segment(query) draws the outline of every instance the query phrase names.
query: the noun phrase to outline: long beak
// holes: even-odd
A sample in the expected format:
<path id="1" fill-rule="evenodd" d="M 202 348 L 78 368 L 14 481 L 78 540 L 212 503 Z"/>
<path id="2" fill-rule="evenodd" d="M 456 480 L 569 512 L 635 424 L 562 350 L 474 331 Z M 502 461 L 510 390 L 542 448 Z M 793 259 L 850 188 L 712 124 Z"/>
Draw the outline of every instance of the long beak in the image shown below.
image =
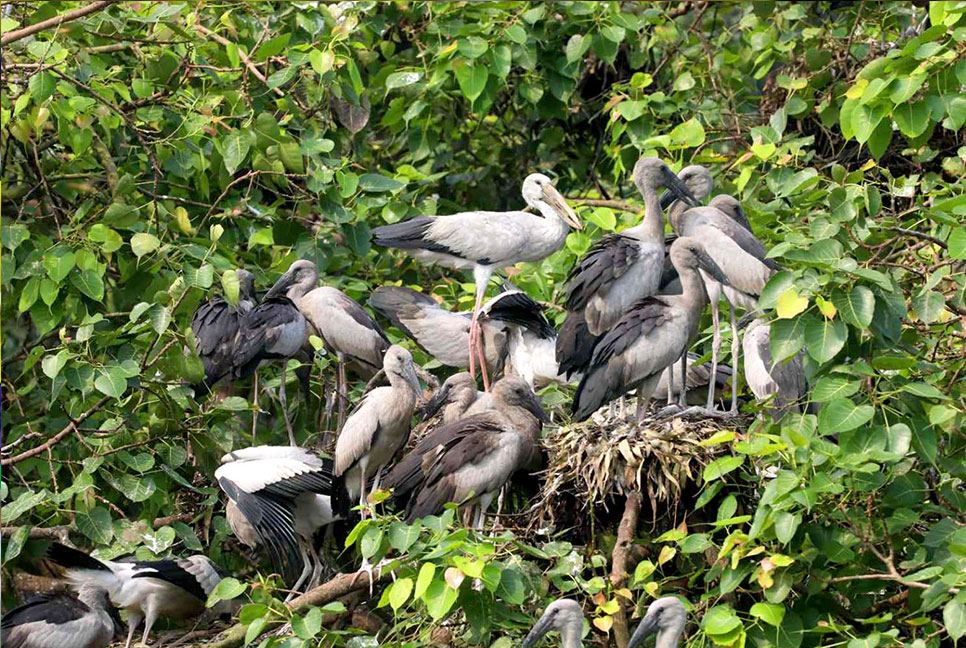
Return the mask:
<path id="1" fill-rule="evenodd" d="M 447 400 L 451 389 L 451 385 L 445 384 L 436 390 L 435 394 L 420 408 L 418 415 L 420 420 L 424 421 L 436 414 Z"/>
<path id="2" fill-rule="evenodd" d="M 680 200 L 692 207 L 698 206 L 699 202 L 691 192 L 686 183 L 671 171 L 667 170 L 666 185 L 667 190 L 666 194 L 670 193 L 674 199 Z M 664 199 L 662 195 L 662 204 Z"/>
<path id="3" fill-rule="evenodd" d="M 645 617 L 634 632 L 628 644 L 628 648 L 634 648 L 643 642 L 645 638 L 654 633 L 657 629 L 657 624 L 656 617 L 645 615 Z"/>
<path id="4" fill-rule="evenodd" d="M 295 283 L 294 274 L 287 272 L 286 271 L 268 291 L 265 295 L 265 299 L 279 297 L 285 295 L 289 287 Z"/>
<path id="5" fill-rule="evenodd" d="M 545 201 L 554 208 L 564 221 L 571 227 L 577 230 L 584 229 L 575 212 L 567 203 L 564 197 L 553 187 L 548 185 L 544 185 L 543 190 L 543 196 Z"/>
<path id="6" fill-rule="evenodd" d="M 725 285 L 731 285 L 727 276 L 720 267 L 707 252 L 702 251 L 697 254 L 699 265 L 700 267 L 711 275 L 717 281 Z"/>
<path id="7" fill-rule="evenodd" d="M 534 626 L 523 641 L 522 648 L 527 648 L 536 644 L 539 639 L 552 629 L 551 620 L 546 616 L 542 616 Z"/>
<path id="8" fill-rule="evenodd" d="M 412 388 L 416 396 L 417 400 L 422 400 L 422 390 L 418 378 L 412 365 L 407 363 L 407 364 L 404 370 L 404 377 L 406 381 Z"/>
<path id="9" fill-rule="evenodd" d="M 526 409 L 532 413 L 538 420 L 544 423 L 549 422 L 549 416 L 542 407 L 536 395 L 531 393 L 530 397 L 525 404 Z"/>
<path id="10" fill-rule="evenodd" d="M 660 198 L 660 206 L 663 212 L 666 210 L 677 200 L 677 196 L 669 190 L 665 190 L 662 194 Z"/>

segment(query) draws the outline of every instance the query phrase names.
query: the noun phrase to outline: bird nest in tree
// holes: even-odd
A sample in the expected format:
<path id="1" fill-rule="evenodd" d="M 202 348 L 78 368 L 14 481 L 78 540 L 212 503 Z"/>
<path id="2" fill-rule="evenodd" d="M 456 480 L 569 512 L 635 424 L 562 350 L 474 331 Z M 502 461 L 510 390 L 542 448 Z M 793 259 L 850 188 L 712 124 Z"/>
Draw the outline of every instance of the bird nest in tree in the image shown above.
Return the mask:
<path id="1" fill-rule="evenodd" d="M 675 507 L 688 485 L 697 485 L 705 466 L 726 447 L 723 443 L 709 446 L 701 444 L 721 430 L 734 429 L 741 424 L 737 421 L 724 422 L 715 420 L 687 421 L 677 419 L 639 422 L 631 420 L 593 420 L 545 430 L 543 444 L 549 453 L 549 465 L 543 475 L 543 488 L 536 508 L 540 513 L 533 523 L 539 527 L 556 527 L 559 517 L 569 519 L 593 513 L 596 507 L 607 508 L 608 499 L 634 491 L 641 491 L 655 513 L 662 506 Z M 574 510 L 574 503 L 583 510 Z"/>

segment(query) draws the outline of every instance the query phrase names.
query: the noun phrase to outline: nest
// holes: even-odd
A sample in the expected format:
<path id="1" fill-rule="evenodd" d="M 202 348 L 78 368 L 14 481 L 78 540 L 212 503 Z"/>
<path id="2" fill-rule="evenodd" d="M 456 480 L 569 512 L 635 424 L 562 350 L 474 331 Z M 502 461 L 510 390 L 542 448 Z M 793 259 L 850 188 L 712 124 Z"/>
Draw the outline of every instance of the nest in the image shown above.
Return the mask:
<path id="1" fill-rule="evenodd" d="M 534 508 L 540 512 L 536 523 L 543 528 L 556 526 L 558 516 L 565 518 L 593 514 L 598 506 L 607 509 L 609 500 L 632 491 L 642 491 L 650 501 L 654 518 L 659 509 L 676 508 L 686 487 L 696 484 L 706 465 L 728 445 L 703 446 L 702 442 L 721 430 L 735 428 L 735 421 L 727 424 L 714 420 L 690 422 L 676 418 L 668 421 L 594 420 L 547 430 L 542 441 L 549 454 L 549 465 L 543 475 L 543 486 L 539 501 Z"/>

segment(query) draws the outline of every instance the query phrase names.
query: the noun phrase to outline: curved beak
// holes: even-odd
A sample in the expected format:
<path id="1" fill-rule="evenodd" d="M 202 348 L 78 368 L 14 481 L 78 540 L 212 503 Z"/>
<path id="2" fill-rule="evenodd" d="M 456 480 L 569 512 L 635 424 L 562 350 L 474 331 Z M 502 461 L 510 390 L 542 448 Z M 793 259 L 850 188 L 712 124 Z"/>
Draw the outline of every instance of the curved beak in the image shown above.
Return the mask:
<path id="1" fill-rule="evenodd" d="M 418 414 L 420 421 L 424 421 L 436 414 L 447 400 L 451 389 L 451 384 L 444 383 L 423 406 L 419 409 Z"/>
<path id="2" fill-rule="evenodd" d="M 264 297 L 265 299 L 285 296 L 288 290 L 295 282 L 295 273 L 285 272 L 267 292 Z"/>
<path id="3" fill-rule="evenodd" d="M 662 207 L 663 209 L 665 197 L 670 193 L 669 201 L 680 200 L 692 207 L 698 206 L 699 203 L 691 192 L 686 183 L 669 169 L 666 172 L 665 182 L 666 190 L 665 195 L 661 197 Z"/>
<path id="4" fill-rule="evenodd" d="M 644 619 L 640 623 L 628 643 L 628 648 L 634 648 L 642 643 L 644 639 L 658 630 L 657 617 L 653 615 L 645 615 Z"/>
<path id="5" fill-rule="evenodd" d="M 534 645 L 542 637 L 552 629 L 552 622 L 550 618 L 546 616 L 542 616 L 527 635 L 522 644 L 522 648 L 527 648 Z"/>
<path id="6" fill-rule="evenodd" d="M 563 195 L 553 187 L 548 184 L 544 184 L 542 191 L 544 201 L 552 207 L 569 226 L 577 230 L 584 229 L 575 212 L 567 203 Z"/>
<path id="7" fill-rule="evenodd" d="M 721 268 L 707 252 L 703 250 L 697 253 L 697 257 L 700 268 L 707 272 L 717 281 L 725 285 L 731 285 L 727 276 Z"/>
<path id="8" fill-rule="evenodd" d="M 530 397 L 525 400 L 524 407 L 540 421 L 544 423 L 549 422 L 549 417 L 541 405 L 539 400 L 535 394 L 531 392 Z"/>

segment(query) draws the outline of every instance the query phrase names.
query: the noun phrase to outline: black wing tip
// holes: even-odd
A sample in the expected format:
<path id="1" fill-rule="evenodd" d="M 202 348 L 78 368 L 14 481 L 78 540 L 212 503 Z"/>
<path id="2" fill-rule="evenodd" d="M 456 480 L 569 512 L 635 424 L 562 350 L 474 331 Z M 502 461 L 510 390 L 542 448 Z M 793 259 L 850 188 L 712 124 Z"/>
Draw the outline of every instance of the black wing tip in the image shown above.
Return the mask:
<path id="1" fill-rule="evenodd" d="M 68 569 L 72 568 L 102 571 L 111 571 L 107 565 L 86 553 L 80 550 L 69 547 L 60 543 L 55 542 L 48 547 L 45 558 L 58 565 Z"/>

